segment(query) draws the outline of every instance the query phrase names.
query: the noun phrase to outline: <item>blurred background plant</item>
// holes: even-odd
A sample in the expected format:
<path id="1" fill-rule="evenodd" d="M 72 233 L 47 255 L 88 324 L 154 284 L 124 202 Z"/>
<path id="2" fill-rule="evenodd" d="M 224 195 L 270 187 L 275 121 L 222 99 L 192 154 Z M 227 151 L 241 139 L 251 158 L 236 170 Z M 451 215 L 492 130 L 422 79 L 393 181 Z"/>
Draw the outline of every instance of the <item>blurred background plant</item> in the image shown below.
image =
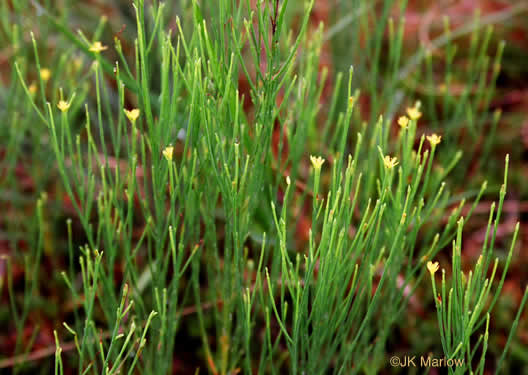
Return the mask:
<path id="1" fill-rule="evenodd" d="M 391 355 L 443 355 L 467 360 L 457 371 L 521 373 L 528 371 L 528 328 L 523 307 L 526 299 L 526 187 L 528 135 L 526 116 L 528 72 L 522 62 L 527 56 L 526 3 L 488 0 L 448 1 L 231 1 L 59 1 L 1 0 L 0 61 L 0 109 L 4 124 L 0 129 L 0 298 L 0 369 L 17 373 L 148 373 L 303 373 L 398 373 L 388 362 Z M 438 260 L 443 279 L 426 280 Z"/>

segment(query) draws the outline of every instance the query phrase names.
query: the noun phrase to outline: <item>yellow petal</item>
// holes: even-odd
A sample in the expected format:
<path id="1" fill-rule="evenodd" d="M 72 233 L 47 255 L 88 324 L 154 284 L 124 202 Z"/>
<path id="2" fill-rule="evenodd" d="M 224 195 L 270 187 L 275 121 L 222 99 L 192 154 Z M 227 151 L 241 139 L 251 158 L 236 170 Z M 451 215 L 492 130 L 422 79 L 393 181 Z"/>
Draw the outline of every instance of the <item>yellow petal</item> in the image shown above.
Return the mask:
<path id="1" fill-rule="evenodd" d="M 64 100 L 60 100 L 57 106 L 62 112 L 66 112 L 70 107 L 70 103 L 68 103 L 65 101 Z"/>
<path id="2" fill-rule="evenodd" d="M 442 137 L 437 135 L 438 134 L 433 134 L 431 135 L 426 137 L 428 141 L 429 141 L 431 146 L 433 147 L 437 145 L 441 142 Z"/>
<path id="3" fill-rule="evenodd" d="M 396 157 L 391 157 L 388 155 L 386 156 L 385 156 L 383 161 L 384 163 L 385 168 L 390 169 L 391 169 L 398 164 L 397 159 Z"/>
<path id="4" fill-rule="evenodd" d="M 170 146 L 168 146 L 163 150 L 163 154 L 167 161 L 172 161 L 173 157 L 173 155 L 174 147 Z"/>
<path id="5" fill-rule="evenodd" d="M 398 124 L 403 128 L 406 129 L 408 127 L 409 123 L 409 118 L 405 116 L 401 116 L 398 120 Z"/>
<path id="6" fill-rule="evenodd" d="M 314 168 L 314 169 L 318 170 L 322 168 L 321 167 L 324 163 L 325 161 L 326 160 L 321 157 L 310 156 L 310 160 Z"/>
<path id="7" fill-rule="evenodd" d="M 427 268 L 431 274 L 432 275 L 433 275 L 438 271 L 439 267 L 439 263 L 438 262 L 434 262 L 430 261 L 427 263 Z"/>
<path id="8" fill-rule="evenodd" d="M 407 113 L 411 120 L 417 120 L 423 115 L 417 107 L 407 108 Z"/>
<path id="9" fill-rule="evenodd" d="M 102 43 L 98 41 L 96 41 L 90 46 L 89 51 L 96 53 L 99 53 L 107 49 L 109 47 L 102 45 Z"/>
<path id="10" fill-rule="evenodd" d="M 135 123 L 138 118 L 139 118 L 140 114 L 140 110 L 136 108 L 137 109 L 128 110 L 124 109 L 124 112 L 126 116 L 129 120 L 130 122 Z"/>
<path id="11" fill-rule="evenodd" d="M 40 71 L 40 76 L 42 80 L 46 82 L 47 81 L 51 78 L 51 72 L 50 70 L 46 68 L 42 68 Z"/>

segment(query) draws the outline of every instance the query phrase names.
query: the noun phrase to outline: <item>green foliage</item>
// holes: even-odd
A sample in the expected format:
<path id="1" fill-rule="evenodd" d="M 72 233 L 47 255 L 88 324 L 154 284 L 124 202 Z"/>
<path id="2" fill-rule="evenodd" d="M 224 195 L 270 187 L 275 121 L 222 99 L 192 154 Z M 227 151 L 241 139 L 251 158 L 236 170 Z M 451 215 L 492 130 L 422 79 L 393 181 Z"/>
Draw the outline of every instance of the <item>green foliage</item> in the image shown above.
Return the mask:
<path id="1" fill-rule="evenodd" d="M 69 259 L 60 277 L 74 300 L 73 313 L 61 328 L 55 327 L 55 374 L 63 374 L 65 365 L 83 373 L 171 374 L 179 334 L 202 341 L 195 353 L 203 370 L 215 374 L 252 373 L 335 374 L 376 373 L 389 369 L 390 342 L 433 259 L 453 243 L 451 280 L 443 270 L 440 294 L 431 271 L 440 335 L 434 348 L 412 348 L 416 351 L 442 350 L 445 357 L 465 359 L 465 366 L 449 370 L 453 373 L 484 373 L 490 323 L 513 255 L 518 226 L 497 287 L 494 283 L 499 261 L 493 261 L 497 229 L 506 192 L 506 174 L 496 214 L 492 208 L 481 259 L 467 277 L 461 266 L 462 230 L 487 188 L 487 181 L 463 194 L 458 187 L 476 151 L 470 148 L 464 157 L 456 140 L 467 133 L 473 145 L 491 128 L 479 166 L 488 158 L 500 113 L 488 112 L 504 46 L 500 44 L 494 57 L 487 56 L 491 29 L 472 28 L 467 71 L 454 71 L 456 48 L 446 23 L 445 90 L 436 91 L 433 56 L 422 49 L 403 66 L 403 24 L 388 17 L 397 2 L 402 13 L 407 2 L 383 1 L 380 19 L 372 19 L 378 10 L 365 1 L 352 1 L 365 14 L 340 20 L 328 31 L 311 28 L 310 15 L 316 1 L 248 1 L 180 2 L 176 5 L 134 0 L 135 36 L 131 44 L 116 35 L 114 49 L 103 45 L 107 18 L 101 19 L 90 38 L 68 26 L 70 10 L 35 4 L 45 31 L 23 45 L 18 26 L 9 27 L 9 20 L 23 17 L 22 5 L 10 12 L 3 1 L 3 36 L 17 49 L 5 114 L 14 124 L 1 132 L 7 149 L 5 185 L 18 189 L 13 172 L 16 161 L 24 157 L 23 132 L 31 141 L 33 158 L 43 158 L 41 166 L 60 176 L 59 194 L 64 193 L 73 207 L 72 218 L 56 218 L 67 233 L 63 246 Z M 19 338 L 33 301 L 47 229 L 44 216 L 45 198 L 39 200 L 26 272 L 30 272 L 22 302 L 17 300 L 8 279 L 10 306 Z M 323 44 L 332 38 L 338 47 L 351 42 L 350 56 L 345 56 L 348 78 L 319 69 Z M 418 125 L 423 111 L 441 135 L 421 133 Z M 45 32 L 52 32 L 61 40 L 59 50 L 48 54 Z M 299 238 L 300 217 L 309 217 L 311 226 L 306 243 Z M 449 91 L 452 81 L 469 82 L 458 98 Z M 505 349 L 510 345 L 527 299 L 525 294 Z M 61 341 L 72 338 L 75 349 L 66 354 L 61 349 Z M 365 114 L 359 104 L 364 94 L 370 98 L 370 112 Z M 397 131 L 391 127 L 399 112 L 406 112 Z M 330 80 L 334 89 L 326 103 L 323 94 Z M 384 33 L 389 30 L 388 55 L 384 56 Z M 43 192 L 47 179 L 40 177 L 37 190 Z M 354 26 L 349 33 L 340 32 L 348 22 Z M 505 357 L 490 367 L 498 372 Z M 494 67 L 491 79 L 485 75 L 491 63 Z M 349 2 L 340 2 L 336 9 L 349 8 Z M 363 49 L 358 36 L 367 35 Z M 19 344 L 17 354 L 29 351 Z M 193 305 L 196 315 L 186 313 Z"/>

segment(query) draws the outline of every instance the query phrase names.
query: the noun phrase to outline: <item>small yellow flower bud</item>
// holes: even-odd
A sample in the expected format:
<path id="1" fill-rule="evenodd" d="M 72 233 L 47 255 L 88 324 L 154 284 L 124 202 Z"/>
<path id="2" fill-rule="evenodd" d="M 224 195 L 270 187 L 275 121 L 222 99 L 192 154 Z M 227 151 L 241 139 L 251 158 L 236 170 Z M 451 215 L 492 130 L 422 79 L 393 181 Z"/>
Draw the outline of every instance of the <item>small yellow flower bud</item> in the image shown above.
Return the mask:
<path id="1" fill-rule="evenodd" d="M 129 110 L 124 109 L 124 113 L 131 123 L 135 123 L 137 119 L 138 119 L 140 115 L 140 111 L 139 109 L 135 109 Z"/>
<path id="2" fill-rule="evenodd" d="M 57 106 L 62 112 L 66 112 L 70 107 L 71 103 L 69 103 L 63 100 L 60 100 Z"/>
<path id="3" fill-rule="evenodd" d="M 397 159 L 396 157 L 391 157 L 387 155 L 388 156 L 385 156 L 383 161 L 384 163 L 385 168 L 390 169 L 391 169 L 398 164 Z"/>
<path id="4" fill-rule="evenodd" d="M 34 95 L 37 91 L 37 85 L 33 82 L 28 88 L 30 94 Z"/>
<path id="5" fill-rule="evenodd" d="M 167 160 L 168 161 L 172 161 L 173 157 L 174 146 L 167 146 L 163 151 L 163 155 Z"/>
<path id="6" fill-rule="evenodd" d="M 436 135 L 438 134 L 433 134 L 431 135 L 426 137 L 429 142 L 432 148 L 433 147 L 437 145 L 441 142 L 441 138 L 443 137 Z"/>
<path id="7" fill-rule="evenodd" d="M 315 170 L 320 170 L 322 165 L 323 165 L 325 161 L 326 160 L 321 157 L 310 156 L 310 160 Z"/>
<path id="8" fill-rule="evenodd" d="M 97 41 L 90 46 L 89 51 L 97 54 L 107 49 L 108 48 L 107 46 L 103 46 L 101 42 Z"/>
<path id="9" fill-rule="evenodd" d="M 439 263 L 438 262 L 434 262 L 430 261 L 427 263 L 427 268 L 429 271 L 431 275 L 433 275 L 438 271 L 439 267 Z"/>
<path id="10" fill-rule="evenodd" d="M 398 124 L 404 129 L 408 128 L 409 124 L 409 118 L 406 116 L 400 116 L 398 120 Z"/>
<path id="11" fill-rule="evenodd" d="M 47 82 L 51 77 L 51 72 L 50 70 L 46 68 L 42 68 L 40 71 L 40 76 L 43 81 Z"/>
<path id="12" fill-rule="evenodd" d="M 418 120 L 422 115 L 422 113 L 420 111 L 418 106 L 414 106 L 416 107 L 409 108 L 407 109 L 407 113 L 410 119 L 413 120 Z"/>

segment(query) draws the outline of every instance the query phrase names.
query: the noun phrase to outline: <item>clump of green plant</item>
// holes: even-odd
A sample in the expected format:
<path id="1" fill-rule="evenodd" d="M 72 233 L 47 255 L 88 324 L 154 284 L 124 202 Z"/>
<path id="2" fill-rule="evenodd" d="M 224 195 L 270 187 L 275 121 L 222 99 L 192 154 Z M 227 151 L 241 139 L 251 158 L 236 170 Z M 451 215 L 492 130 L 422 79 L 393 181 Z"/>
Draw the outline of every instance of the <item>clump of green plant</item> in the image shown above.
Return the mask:
<path id="1" fill-rule="evenodd" d="M 453 369 L 453 373 L 484 372 L 489 321 L 514 251 L 512 246 L 497 290 L 491 293 L 497 261 L 488 279 L 499 215 L 495 216 L 493 240 L 485 243 L 476 269 L 466 277 L 459 266 L 462 229 L 486 190 L 487 182 L 469 196 L 474 199 L 466 216 L 460 217 L 467 201 L 452 193 L 451 174 L 464 157 L 449 142 L 459 130 L 446 128 L 443 134 L 419 134 L 419 122 L 431 103 L 417 101 L 409 108 L 390 101 L 398 99 L 402 29 L 391 24 L 388 80 L 382 95 L 377 94 L 378 79 L 369 80 L 368 93 L 379 99 L 365 122 L 358 104 L 361 94 L 352 67 L 342 88 L 343 74 L 337 74 L 327 109 L 320 105 L 329 72 L 319 72 L 321 49 L 325 40 L 324 28 L 310 29 L 310 14 L 315 0 L 304 2 L 301 10 L 286 1 L 221 1 L 185 4 L 181 16 L 174 18 L 162 2 L 133 1 L 137 34 L 130 55 L 115 37 L 115 64 L 105 56 L 111 49 L 101 41 L 105 19 L 92 37 L 74 33 L 48 9 L 41 9 L 46 20 L 91 61 L 81 78 L 48 93 L 44 81 L 48 73 L 39 65 L 42 41 L 31 37 L 39 88 L 27 84 L 28 66 L 21 60 L 15 66 L 16 76 L 29 104 L 45 127 L 49 150 L 75 215 L 66 221 L 68 264 L 60 276 L 77 304 L 70 319 L 56 329 L 55 374 L 62 374 L 65 365 L 81 373 L 171 374 L 180 332 L 201 340 L 196 355 L 202 369 L 213 374 L 254 373 L 333 374 L 377 373 L 389 367 L 387 345 L 428 269 L 433 277 L 437 268 L 432 260 L 454 240 L 452 287 L 448 289 L 444 272 L 439 299 L 432 279 L 441 335 L 438 344 L 448 358 L 466 358 L 466 366 Z M 465 102 L 448 101 L 445 115 L 478 112 L 469 97 Z M 302 214 L 311 220 L 306 243 L 299 242 L 298 224 Z M 379 58 L 384 24 L 378 27 L 373 44 Z M 10 303 L 21 331 L 26 312 L 19 315 L 14 297 Z M 67 336 L 74 341 L 75 349 L 66 355 L 60 349 Z M 475 39 L 475 61 L 485 60 L 485 49 Z M 82 228 L 84 244 L 74 237 L 74 222 Z M 511 331 L 513 336 L 526 300 L 526 293 Z M 476 348 L 483 346 L 481 358 L 474 367 Z M 248 92 L 241 92 L 240 76 L 248 82 Z M 52 73 L 59 82 L 67 66 Z M 505 181 L 497 212 L 501 211 L 506 189 Z M 470 339 L 485 329 L 476 345 Z M 174 21 L 173 33 L 166 26 Z M 397 117 L 397 132 L 391 126 Z M 393 2 L 385 1 L 385 12 Z"/>
<path id="2" fill-rule="evenodd" d="M 496 258 L 490 271 L 492 275 L 488 277 L 493 255 L 498 226 L 506 192 L 508 165 L 508 156 L 506 162 L 506 171 L 503 184 L 500 190 L 500 197 L 497 211 L 495 214 L 495 204 L 492 205 L 482 252 L 475 266 L 474 270 L 470 270 L 467 276 L 461 269 L 462 231 L 464 224 L 464 218 L 460 218 L 456 237 L 453 241 L 453 247 L 451 281 L 451 287 L 447 290 L 446 281 L 446 271 L 442 269 L 441 291 L 437 291 L 435 275 L 439 267 L 438 262 L 429 262 L 427 266 L 431 276 L 432 287 L 435 298 L 441 340 L 444 353 L 448 359 L 457 359 L 461 360 L 462 365 L 457 366 L 455 373 L 484 373 L 486 355 L 488 344 L 491 313 L 498 299 L 504 283 L 506 274 L 512 260 L 513 252 L 519 229 L 519 222 L 515 228 L 511 246 L 507 256 L 498 287 L 493 294 L 491 291 L 500 259 Z M 527 287 L 516 317 L 512 324 L 512 328 L 503 352 L 496 366 L 496 372 L 500 373 L 503 361 L 518 323 L 528 296 Z M 476 343 L 471 342 L 472 335 L 480 331 L 485 323 L 484 333 L 479 334 Z M 476 356 L 479 346 L 481 351 L 480 360 Z"/>

